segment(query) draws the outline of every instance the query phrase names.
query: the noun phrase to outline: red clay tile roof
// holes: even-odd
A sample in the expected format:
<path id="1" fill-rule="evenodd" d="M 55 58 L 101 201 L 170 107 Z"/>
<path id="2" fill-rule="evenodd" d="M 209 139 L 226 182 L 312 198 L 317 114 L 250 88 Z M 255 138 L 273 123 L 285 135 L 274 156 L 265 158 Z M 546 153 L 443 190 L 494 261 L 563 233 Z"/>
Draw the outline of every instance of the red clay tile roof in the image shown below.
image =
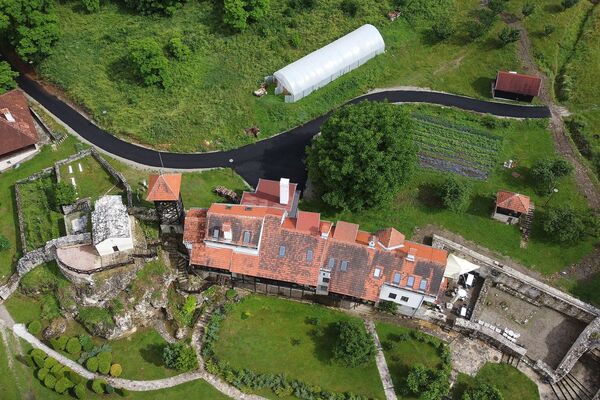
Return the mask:
<path id="1" fill-rule="evenodd" d="M 200 243 L 204 240 L 206 227 L 207 213 L 207 209 L 190 209 L 186 214 L 184 225 L 184 232 L 183 241 L 187 243 Z"/>
<path id="2" fill-rule="evenodd" d="M 179 200 L 182 174 L 162 174 L 158 175 L 154 174 L 150 176 L 149 181 L 148 194 L 146 200 L 149 201 L 175 201 Z"/>
<path id="3" fill-rule="evenodd" d="M 243 192 L 240 204 L 244 205 L 265 206 L 282 208 L 290 212 L 294 204 L 294 200 L 296 195 L 297 183 L 289 183 L 289 199 L 287 205 L 280 204 L 280 182 L 273 180 L 259 179 L 259 181 L 255 192 Z"/>
<path id="4" fill-rule="evenodd" d="M 39 140 L 33 119 L 26 99 L 20 90 L 13 90 L 0 95 L 0 156 L 6 154 L 31 146 L 37 143 Z M 15 122 L 10 122 L 4 113 L 10 113 Z"/>
<path id="5" fill-rule="evenodd" d="M 524 195 L 506 191 L 498 191 L 496 201 L 496 206 L 502 208 L 521 213 L 526 213 L 529 211 L 530 203 L 530 198 Z"/>
<path id="6" fill-rule="evenodd" d="M 393 228 L 388 228 L 377 232 L 378 239 L 384 247 L 389 249 L 391 248 L 395 248 L 403 244 L 405 240 L 405 236 Z"/>
<path id="7" fill-rule="evenodd" d="M 540 77 L 503 71 L 499 71 L 496 78 L 495 89 L 497 90 L 531 96 L 538 96 L 540 91 L 542 81 Z"/>
<path id="8" fill-rule="evenodd" d="M 334 228 L 333 237 L 337 240 L 345 242 L 355 242 L 359 228 L 359 224 L 350 223 L 343 221 L 338 221 Z"/>
<path id="9" fill-rule="evenodd" d="M 296 224 L 296 228 L 298 231 L 307 232 L 313 234 L 319 234 L 320 221 L 320 214 L 311 212 L 299 211 L 298 210 Z"/>

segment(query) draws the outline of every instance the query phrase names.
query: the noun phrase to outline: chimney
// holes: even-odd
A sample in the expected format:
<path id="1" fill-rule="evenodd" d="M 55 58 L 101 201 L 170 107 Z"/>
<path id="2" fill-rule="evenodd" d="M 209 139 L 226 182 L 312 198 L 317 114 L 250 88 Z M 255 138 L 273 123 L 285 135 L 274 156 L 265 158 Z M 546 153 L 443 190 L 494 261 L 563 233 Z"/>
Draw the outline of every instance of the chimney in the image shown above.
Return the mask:
<path id="1" fill-rule="evenodd" d="M 232 230 L 231 223 L 227 222 L 226 222 L 222 225 L 224 241 L 225 240 L 227 241 L 231 241 L 232 239 Z"/>
<path id="2" fill-rule="evenodd" d="M 369 238 L 369 242 L 368 244 L 369 248 L 374 248 L 376 243 L 377 237 L 375 235 L 371 235 Z"/>
<path id="3" fill-rule="evenodd" d="M 280 181 L 280 204 L 285 205 L 289 204 L 289 179 L 287 178 L 281 178 Z"/>
<path id="4" fill-rule="evenodd" d="M 6 108 L 5 108 L 1 110 L 0 111 L 4 116 L 8 122 L 12 123 L 16 122 L 16 121 L 10 111 Z"/>

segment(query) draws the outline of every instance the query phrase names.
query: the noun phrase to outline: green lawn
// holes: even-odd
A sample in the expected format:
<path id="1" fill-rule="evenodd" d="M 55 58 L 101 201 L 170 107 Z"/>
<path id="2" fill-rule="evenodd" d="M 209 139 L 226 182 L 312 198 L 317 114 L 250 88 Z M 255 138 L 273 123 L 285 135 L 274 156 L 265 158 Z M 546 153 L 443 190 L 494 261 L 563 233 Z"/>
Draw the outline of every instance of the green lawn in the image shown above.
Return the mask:
<path id="1" fill-rule="evenodd" d="M 240 195 L 245 190 L 249 190 L 244 181 L 230 169 L 217 169 L 199 173 L 187 173 L 183 175 L 181 190 L 184 206 L 187 209 L 194 207 L 208 207 L 215 202 L 223 202 L 227 200 L 212 192 L 215 187 L 221 185 L 235 191 Z"/>
<path id="2" fill-rule="evenodd" d="M 438 369 L 441 365 L 441 360 L 439 356 L 438 351 L 432 344 L 418 341 L 411 337 L 405 340 L 398 340 L 398 336 L 409 334 L 415 330 L 385 323 L 377 323 L 376 327 L 378 335 L 384 349 L 384 353 L 388 367 L 390 371 L 396 392 L 400 399 L 410 399 L 403 395 L 401 388 L 406 386 L 405 382 L 409 369 L 414 365 L 420 363 L 431 369 Z M 393 343 L 394 347 L 390 348 L 387 343 Z"/>
<path id="3" fill-rule="evenodd" d="M 178 151 L 203 151 L 236 147 L 255 141 L 242 130 L 251 126 L 260 126 L 264 138 L 309 120 L 372 88 L 402 85 L 419 85 L 479 97 L 489 97 L 490 83 L 498 69 L 516 69 L 518 65 L 514 44 L 501 48 L 496 37 L 504 24 L 498 20 L 485 36 L 474 42 L 468 41 L 464 23 L 480 4 L 479 0 L 457 0 L 457 33 L 446 42 L 433 43 L 429 34 L 429 21 L 405 20 L 389 21 L 384 15 L 393 8 L 391 0 L 361 2 L 362 6 L 356 17 L 349 17 L 341 11 L 338 0 L 322 0 L 310 11 L 289 10 L 289 0 L 272 0 L 269 16 L 243 33 L 233 34 L 222 27 L 220 7 L 213 2 L 188 2 L 171 17 L 141 16 L 126 11 L 114 1 L 103 2 L 99 13 L 83 13 L 77 3 L 59 2 L 57 8 L 61 37 L 54 47 L 53 54 L 42 62 L 38 69 L 42 76 L 62 87 L 73 100 L 83 106 L 100 125 L 117 135 L 162 149 Z M 282 97 L 270 95 L 260 99 L 251 95 L 264 77 L 366 23 L 374 24 L 381 32 L 386 42 L 386 53 L 295 104 L 285 104 Z M 128 44 L 135 39 L 153 37 L 164 47 L 171 38 L 180 35 L 194 51 L 187 61 L 170 60 L 170 67 L 175 83 L 166 90 L 155 87 L 142 87 L 132 75 L 127 64 Z"/>
<path id="4" fill-rule="evenodd" d="M 123 195 L 123 189 L 118 184 L 92 156 L 87 156 L 79 160 L 62 165 L 60 169 L 61 179 L 66 183 L 71 184 L 71 178 L 75 179 L 77 195 L 80 198 L 90 197 L 94 201 L 100 197 L 106 195 Z M 72 173 L 69 173 L 69 166 L 72 166 Z M 79 164 L 82 168 L 82 171 L 79 170 Z"/>
<path id="5" fill-rule="evenodd" d="M 514 367 L 506 364 L 495 364 L 487 363 L 478 373 L 475 379 L 463 374 L 459 374 L 453 394 L 453 400 L 459 400 L 464 390 L 479 381 L 492 385 L 499 389 L 503 396 L 504 400 L 539 400 L 539 394 L 536 384 L 532 381 L 524 374 Z"/>
<path id="6" fill-rule="evenodd" d="M 229 363 L 235 368 L 247 368 L 258 373 L 284 373 L 288 379 L 295 379 L 319 386 L 324 390 L 338 392 L 348 391 L 373 398 L 384 398 L 383 388 L 378 375 L 374 360 L 364 367 L 351 368 L 343 367 L 332 362 L 332 348 L 335 340 L 332 336 L 332 324 L 338 321 L 352 319 L 344 313 L 313 304 L 305 304 L 276 298 L 255 295 L 247 297 L 244 301 L 235 305 L 222 324 L 218 340 L 215 345 L 215 352 L 218 359 Z M 320 318 L 319 326 L 314 326 L 307 322 L 307 318 Z M 250 313 L 250 317 L 242 318 L 243 312 Z"/>
<path id="7" fill-rule="evenodd" d="M 593 275 L 583 280 L 577 280 L 560 278 L 557 282 L 557 286 L 586 302 L 590 303 L 600 308 L 600 273 L 596 273 Z"/>
<path id="8" fill-rule="evenodd" d="M 506 255 L 544 274 L 552 274 L 577 261 L 584 255 L 592 251 L 596 241 L 588 238 L 567 246 L 553 242 L 546 237 L 541 227 L 547 197 L 538 195 L 533 189 L 529 171 L 535 160 L 555 155 L 552 139 L 546 128 L 547 121 L 506 121 L 507 126 L 489 130 L 481 124 L 482 119 L 475 114 L 449 109 L 444 109 L 428 106 L 409 106 L 413 109 L 461 124 L 487 130 L 503 138 L 503 145 L 498 157 L 500 165 L 494 168 L 486 181 L 470 180 L 473 185 L 472 201 L 464 214 L 457 214 L 442 208 L 434 194 L 433 187 L 443 179 L 445 175 L 435 170 L 419 168 L 413 178 L 390 204 L 356 213 L 329 211 L 320 204 L 304 202 L 302 208 L 321 211 L 324 219 L 349 221 L 359 223 L 363 229 L 373 232 L 391 225 L 410 237 L 416 232 L 416 228 L 432 224 L 440 226 L 499 253 Z M 501 189 L 510 190 L 530 196 L 536 205 L 533 230 L 527 249 L 520 248 L 520 233 L 517 226 L 509 226 L 490 219 L 496 192 Z M 570 177 L 562 180 L 558 185 L 559 191 L 550 201 L 548 205 L 570 204 L 579 209 L 586 209 L 586 201 L 578 191 L 574 179 Z M 500 164 L 509 159 L 516 160 L 519 166 L 513 170 L 505 170 Z M 516 178 L 511 175 L 515 171 L 521 175 Z"/>

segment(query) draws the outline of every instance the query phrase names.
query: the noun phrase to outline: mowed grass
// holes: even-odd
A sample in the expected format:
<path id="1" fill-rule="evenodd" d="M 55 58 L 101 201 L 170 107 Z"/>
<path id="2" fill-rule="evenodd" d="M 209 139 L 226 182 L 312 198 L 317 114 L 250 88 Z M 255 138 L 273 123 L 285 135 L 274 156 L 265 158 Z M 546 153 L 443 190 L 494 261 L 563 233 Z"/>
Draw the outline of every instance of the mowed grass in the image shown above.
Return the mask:
<path id="1" fill-rule="evenodd" d="M 503 396 L 504 400 L 539 400 L 539 393 L 536 384 L 532 381 L 523 373 L 514 367 L 506 364 L 498 364 L 486 363 L 478 373 L 475 378 L 463 374 L 459 374 L 453 393 L 453 400 L 459 400 L 466 389 L 474 385 L 478 382 L 487 383 L 499 389 Z"/>
<path id="2" fill-rule="evenodd" d="M 62 165 L 60 168 L 61 180 L 72 185 L 71 177 L 75 179 L 75 186 L 78 198 L 84 198 L 89 197 L 94 201 L 105 195 L 123 195 L 123 190 L 115 179 L 91 156 L 87 156 L 79 160 Z M 70 166 L 72 172 L 68 171 Z"/>
<path id="3" fill-rule="evenodd" d="M 579 260 L 593 250 L 596 241 L 588 236 L 577 242 L 566 245 L 555 242 L 546 236 L 542 228 L 544 214 L 550 206 L 569 204 L 579 209 L 586 209 L 587 203 L 579 192 L 572 176 L 562 179 L 558 185 L 559 192 L 550 199 L 547 206 L 548 197 L 536 194 L 530 175 L 530 168 L 537 159 L 556 156 L 551 136 L 546 128 L 547 120 L 506 121 L 507 126 L 489 130 L 503 139 L 498 165 L 493 169 L 487 181 L 471 180 L 473 196 L 465 213 L 454 213 L 443 208 L 434 189 L 445 177 L 444 173 L 430 169 L 418 168 L 410 182 L 399 192 L 394 201 L 382 206 L 360 212 L 336 212 L 328 209 L 318 202 L 301 204 L 304 209 L 320 211 L 323 218 L 334 221 L 341 220 L 359 223 L 363 229 L 373 232 L 389 226 L 394 227 L 409 237 L 415 234 L 418 228 L 433 224 L 458 234 L 496 252 L 509 257 L 543 274 L 552 274 Z M 509 226 L 491 219 L 497 190 L 508 190 L 530 196 L 536 207 L 532 232 L 527 248 L 520 248 L 521 235 L 517 226 Z M 488 129 L 481 125 L 481 117 L 476 114 L 427 106 L 409 107 L 447 120 L 481 129 Z M 517 161 L 517 168 L 510 170 L 504 169 L 501 164 L 510 159 Z M 513 172 L 519 173 L 518 177 L 512 176 Z"/>
<path id="4" fill-rule="evenodd" d="M 516 69 L 518 65 L 514 43 L 502 48 L 496 38 L 504 23 L 498 20 L 486 35 L 474 42 L 467 39 L 464 23 L 481 3 L 477 0 L 457 0 L 457 33 L 446 42 L 432 42 L 429 32 L 429 21 L 405 20 L 389 21 L 384 15 L 393 8 L 392 1 L 363 1 L 360 11 L 354 19 L 341 12 L 338 0 L 320 0 L 312 11 L 289 10 L 288 0 L 272 0 L 270 15 L 241 34 L 233 34 L 221 25 L 222 12 L 218 2 L 188 2 L 171 17 L 135 15 L 112 1 L 103 2 L 99 13 L 83 13 L 79 4 L 65 1 L 56 5 L 62 35 L 50 56 L 39 65 L 41 75 L 63 88 L 72 99 L 83 106 L 99 124 L 116 135 L 159 148 L 177 151 L 204 151 L 237 147 L 255 141 L 243 132 L 245 127 L 260 126 L 264 138 L 309 120 L 373 88 L 403 85 L 418 85 L 478 97 L 489 97 L 491 81 L 499 69 Z M 386 42 L 386 52 L 295 104 L 286 104 L 281 96 L 270 95 L 259 99 L 252 95 L 264 77 L 366 23 L 374 24 L 381 32 Z M 163 47 L 174 36 L 182 36 L 194 51 L 187 61 L 170 60 L 170 72 L 176 82 L 166 90 L 155 87 L 143 87 L 132 74 L 127 62 L 128 45 L 136 39 L 154 37 Z"/>
<path id="5" fill-rule="evenodd" d="M 332 362 L 332 351 L 335 341 L 333 326 L 336 322 L 344 320 L 359 320 L 337 311 L 313 304 L 306 304 L 277 298 L 254 295 L 235 305 L 222 324 L 218 339 L 215 345 L 215 352 L 218 359 L 227 362 L 235 368 L 246 368 L 258 373 L 284 373 L 289 380 L 297 379 L 333 392 L 351 392 L 372 398 L 384 398 L 383 388 L 377 370 L 374 359 L 364 367 L 349 368 Z M 318 327 L 307 322 L 307 318 L 320 318 Z M 241 313 L 249 313 L 249 318 L 243 318 Z"/>
<path id="6" fill-rule="evenodd" d="M 418 341 L 412 338 L 405 340 L 398 341 L 397 338 L 400 335 L 410 334 L 413 330 L 405 327 L 384 323 L 377 323 L 376 327 L 379 338 L 383 346 L 386 362 L 390 371 L 396 392 L 400 399 L 412 399 L 412 397 L 406 397 L 403 393 L 401 389 L 406 386 L 405 380 L 411 367 L 416 364 L 422 364 L 428 368 L 433 369 L 438 369 L 441 365 L 441 360 L 438 354 L 438 350 L 431 344 Z M 391 342 L 395 344 L 393 348 L 390 348 L 385 345 L 386 342 Z"/>
<path id="7" fill-rule="evenodd" d="M 230 169 L 217 169 L 198 173 L 187 173 L 183 175 L 182 182 L 182 198 L 186 209 L 194 207 L 210 207 L 211 204 L 217 202 L 228 202 L 228 200 L 217 195 L 213 190 L 216 186 L 223 186 L 236 192 L 240 197 L 244 190 L 249 190 L 247 185 L 240 176 Z"/>

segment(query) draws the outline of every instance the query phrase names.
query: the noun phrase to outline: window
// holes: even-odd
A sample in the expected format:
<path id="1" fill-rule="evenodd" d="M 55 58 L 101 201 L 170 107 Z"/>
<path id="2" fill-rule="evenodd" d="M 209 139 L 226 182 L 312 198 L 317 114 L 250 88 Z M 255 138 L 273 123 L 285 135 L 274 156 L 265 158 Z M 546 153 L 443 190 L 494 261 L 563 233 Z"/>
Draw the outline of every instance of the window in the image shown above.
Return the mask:
<path id="1" fill-rule="evenodd" d="M 389 293 L 388 298 L 392 299 L 396 299 L 397 298 L 397 294 L 395 293 Z"/>
<path id="2" fill-rule="evenodd" d="M 328 291 L 328 286 L 324 285 L 320 285 L 319 288 L 319 290 L 324 291 Z"/>
<path id="3" fill-rule="evenodd" d="M 422 279 L 420 283 L 419 288 L 421 290 L 425 290 L 427 286 L 427 279 Z"/>
<path id="4" fill-rule="evenodd" d="M 332 270 L 334 268 L 335 264 L 335 259 L 332 257 L 330 257 L 328 261 L 327 269 Z"/>
<path id="5" fill-rule="evenodd" d="M 243 242 L 244 244 L 248 244 L 250 241 L 251 236 L 251 232 L 249 231 L 244 231 L 243 234 Z"/>
<path id="6" fill-rule="evenodd" d="M 313 250 L 309 249 L 308 251 L 307 249 L 306 257 L 306 261 L 310 261 L 309 262 L 313 261 Z"/>
<path id="7" fill-rule="evenodd" d="M 401 274 L 399 272 L 395 272 L 393 278 L 393 283 L 397 285 L 400 283 L 401 278 Z"/>
<path id="8" fill-rule="evenodd" d="M 112 249 L 113 247 L 113 252 L 118 252 L 119 250 L 118 246 L 113 246 Z"/>
<path id="9" fill-rule="evenodd" d="M 401 299 L 402 302 L 408 302 L 409 300 L 409 298 L 405 296 L 402 296 Z"/>
<path id="10" fill-rule="evenodd" d="M 414 276 L 409 276 L 407 282 L 406 286 L 409 287 L 413 287 L 415 280 Z"/>
<path id="11" fill-rule="evenodd" d="M 330 278 L 323 278 L 322 281 L 324 283 L 328 283 L 330 282 Z"/>
<path id="12" fill-rule="evenodd" d="M 341 260 L 340 269 L 342 271 L 347 271 L 348 263 L 348 261 L 343 260 L 342 262 Z"/>
<path id="13" fill-rule="evenodd" d="M 375 268 L 373 276 L 376 278 L 379 278 L 381 275 L 381 269 L 379 268 Z"/>
<path id="14" fill-rule="evenodd" d="M 214 228 L 213 233 L 213 238 L 214 240 L 218 240 L 219 239 L 219 235 L 220 233 L 218 228 Z"/>
<path id="15" fill-rule="evenodd" d="M 286 247 L 282 245 L 279 248 L 279 257 L 285 257 L 286 249 Z"/>

